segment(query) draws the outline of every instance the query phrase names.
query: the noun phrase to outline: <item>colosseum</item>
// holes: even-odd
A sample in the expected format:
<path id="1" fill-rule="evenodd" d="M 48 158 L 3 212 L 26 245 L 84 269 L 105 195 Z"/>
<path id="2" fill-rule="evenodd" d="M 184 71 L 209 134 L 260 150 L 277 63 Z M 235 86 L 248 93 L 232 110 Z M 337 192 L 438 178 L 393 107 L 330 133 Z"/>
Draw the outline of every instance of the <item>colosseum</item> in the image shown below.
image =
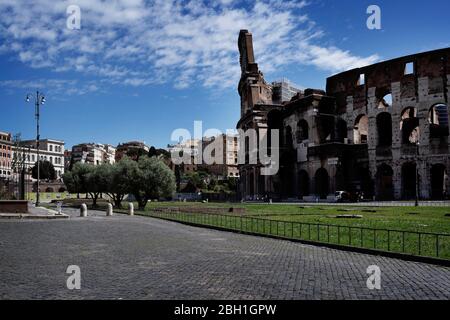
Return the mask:
<path id="1" fill-rule="evenodd" d="M 366 199 L 389 200 L 412 199 L 447 199 L 450 188 L 447 170 L 450 166 L 449 152 L 448 95 L 450 84 L 450 48 L 415 54 L 343 72 L 328 78 L 326 82 L 326 91 L 314 89 L 297 90 L 266 82 L 254 58 L 252 34 L 245 30 L 240 30 L 238 42 L 242 75 L 237 89 L 241 99 L 241 117 L 237 124 L 238 129 L 255 129 L 261 137 L 274 128 L 280 130 L 280 147 L 279 170 L 276 175 L 266 176 L 259 174 L 263 164 L 240 164 L 240 191 L 243 199 L 253 199 L 267 197 L 277 200 L 302 200 L 307 201 L 332 200 L 336 191 L 346 191 L 362 194 Z"/>

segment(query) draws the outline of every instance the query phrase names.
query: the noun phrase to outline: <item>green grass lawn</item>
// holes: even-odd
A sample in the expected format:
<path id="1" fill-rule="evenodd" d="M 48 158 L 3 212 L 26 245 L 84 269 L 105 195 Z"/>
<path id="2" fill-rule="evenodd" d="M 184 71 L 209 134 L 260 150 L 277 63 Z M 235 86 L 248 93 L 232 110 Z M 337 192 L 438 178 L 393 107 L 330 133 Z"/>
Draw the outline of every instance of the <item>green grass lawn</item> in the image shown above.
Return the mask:
<path id="1" fill-rule="evenodd" d="M 179 202 L 149 202 L 144 212 L 136 210 L 136 214 L 151 216 L 178 221 L 187 222 L 255 233 L 273 235 L 289 238 L 359 247 L 425 256 L 432 256 L 446 259 L 450 259 L 450 217 L 446 216 L 450 211 L 449 207 L 367 207 L 347 205 L 343 206 L 324 205 L 316 204 L 312 205 L 284 204 L 262 204 Z M 186 207 L 192 208 L 192 213 L 166 213 L 156 212 L 152 209 Z M 224 208 L 224 214 L 202 214 L 194 212 L 196 208 L 219 208 Z M 229 207 L 245 208 L 245 214 L 239 215 L 226 212 Z M 337 218 L 338 215 L 359 215 L 363 218 Z M 106 202 L 99 202 L 101 210 L 105 207 Z M 126 213 L 126 209 L 120 210 L 115 209 L 116 212 Z M 433 233 L 443 234 L 438 237 Z M 77 201 L 86 202 L 84 198 Z M 420 234 L 416 232 L 433 234 Z M 126 202 L 122 204 L 126 208 Z"/>
<path id="2" fill-rule="evenodd" d="M 193 207 L 197 206 L 204 207 L 222 207 L 226 208 L 233 207 L 246 208 L 245 216 L 260 217 L 266 219 L 294 222 L 317 223 L 347 226 L 402 230 L 411 231 L 445 233 L 450 234 L 450 217 L 444 216 L 450 213 L 450 207 L 364 207 L 348 205 L 344 206 L 315 205 L 267 204 L 242 204 L 220 203 L 194 203 L 172 202 L 152 202 L 147 205 L 146 211 L 156 208 L 167 207 L 178 207 L 182 206 Z M 337 215 L 360 215 L 364 217 L 358 219 L 350 219 L 336 218 Z"/>
<path id="3" fill-rule="evenodd" d="M 150 215 L 172 220 L 192 222 L 202 224 L 255 233 L 273 235 L 289 238 L 329 243 L 416 255 L 437 257 L 446 259 L 450 259 L 450 217 L 445 216 L 450 212 L 449 207 L 364 207 L 348 205 L 344 206 L 275 204 L 240 204 L 234 205 L 223 203 L 176 203 L 148 203 L 144 215 Z M 246 209 L 246 213 L 241 216 L 230 214 L 219 215 L 215 214 L 176 214 L 151 212 L 153 208 L 176 207 L 182 206 L 193 207 L 197 206 L 208 207 L 242 207 Z M 346 218 L 337 218 L 338 215 L 359 215 L 363 218 L 350 219 Z M 438 236 L 431 234 L 419 234 L 415 232 L 445 234 Z"/>

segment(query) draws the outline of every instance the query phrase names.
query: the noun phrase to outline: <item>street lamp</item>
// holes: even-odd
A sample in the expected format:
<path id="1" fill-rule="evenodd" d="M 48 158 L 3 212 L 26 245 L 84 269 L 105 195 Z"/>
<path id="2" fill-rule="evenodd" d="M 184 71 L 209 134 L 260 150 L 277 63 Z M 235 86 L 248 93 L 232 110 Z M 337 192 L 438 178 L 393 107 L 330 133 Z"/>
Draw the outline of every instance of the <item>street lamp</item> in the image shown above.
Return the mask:
<path id="1" fill-rule="evenodd" d="M 43 94 L 38 91 L 37 90 L 35 98 L 33 94 L 27 94 L 26 98 L 26 102 L 30 102 L 33 96 L 35 100 L 34 102 L 35 104 L 36 132 L 37 132 L 36 137 L 37 160 L 37 182 L 36 203 L 36 207 L 39 206 L 40 202 L 40 162 L 40 135 L 39 131 L 40 127 L 39 121 L 40 117 L 40 106 L 44 104 L 45 102 L 45 98 Z"/>
<path id="2" fill-rule="evenodd" d="M 419 204 L 419 165 L 418 167 L 419 161 L 419 146 L 420 144 L 418 140 L 416 143 L 416 181 L 415 200 L 415 206 L 417 207 Z"/>

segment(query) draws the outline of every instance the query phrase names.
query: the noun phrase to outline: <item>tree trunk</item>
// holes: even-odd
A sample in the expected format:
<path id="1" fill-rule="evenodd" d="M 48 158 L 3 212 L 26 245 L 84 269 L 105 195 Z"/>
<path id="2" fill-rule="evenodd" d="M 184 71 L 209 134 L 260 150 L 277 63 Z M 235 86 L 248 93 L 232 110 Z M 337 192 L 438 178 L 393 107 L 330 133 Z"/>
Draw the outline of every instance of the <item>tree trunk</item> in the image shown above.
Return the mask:
<path id="1" fill-rule="evenodd" d="M 121 204 L 123 199 L 123 195 L 117 194 L 116 193 L 113 197 L 114 201 L 116 207 L 120 209 L 122 208 L 122 205 Z"/>
<path id="2" fill-rule="evenodd" d="M 143 211 L 144 211 L 148 200 L 146 197 L 136 197 L 136 199 L 138 203 L 138 210 Z"/>
<path id="3" fill-rule="evenodd" d="M 92 194 L 91 194 L 93 202 L 92 206 L 95 208 L 97 207 L 97 200 L 99 195 L 98 193 L 94 193 Z"/>

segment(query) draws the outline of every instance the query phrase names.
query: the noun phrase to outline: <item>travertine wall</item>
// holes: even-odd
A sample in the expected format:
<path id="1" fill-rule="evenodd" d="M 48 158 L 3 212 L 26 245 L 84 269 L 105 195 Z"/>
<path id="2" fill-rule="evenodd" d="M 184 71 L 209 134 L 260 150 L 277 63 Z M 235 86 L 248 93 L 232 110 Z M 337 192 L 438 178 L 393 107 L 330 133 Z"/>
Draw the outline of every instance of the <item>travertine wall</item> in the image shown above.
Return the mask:
<path id="1" fill-rule="evenodd" d="M 328 78 L 326 91 L 311 89 L 297 95 L 289 102 L 281 104 L 274 103 L 270 85 L 267 85 L 254 59 L 251 33 L 242 29 L 238 43 L 241 59 L 242 74 L 238 89 L 241 99 L 241 118 L 237 125 L 238 129 L 256 128 L 261 136 L 272 129 L 281 129 L 280 152 L 280 171 L 276 176 L 260 177 L 260 164 L 240 164 L 241 184 L 241 195 L 245 198 L 260 198 L 265 195 L 276 198 L 332 199 L 335 191 L 342 190 L 361 192 L 370 198 L 387 199 L 414 198 L 416 191 L 416 167 L 418 174 L 420 198 L 447 198 L 450 188 L 450 180 L 446 176 L 450 167 L 448 127 L 450 76 L 450 48 L 407 56 L 344 72 Z M 437 118 L 441 124 L 430 123 L 429 113 L 436 105 L 440 105 Z M 278 126 L 271 125 L 270 117 L 274 110 L 280 114 L 281 120 Z"/>

